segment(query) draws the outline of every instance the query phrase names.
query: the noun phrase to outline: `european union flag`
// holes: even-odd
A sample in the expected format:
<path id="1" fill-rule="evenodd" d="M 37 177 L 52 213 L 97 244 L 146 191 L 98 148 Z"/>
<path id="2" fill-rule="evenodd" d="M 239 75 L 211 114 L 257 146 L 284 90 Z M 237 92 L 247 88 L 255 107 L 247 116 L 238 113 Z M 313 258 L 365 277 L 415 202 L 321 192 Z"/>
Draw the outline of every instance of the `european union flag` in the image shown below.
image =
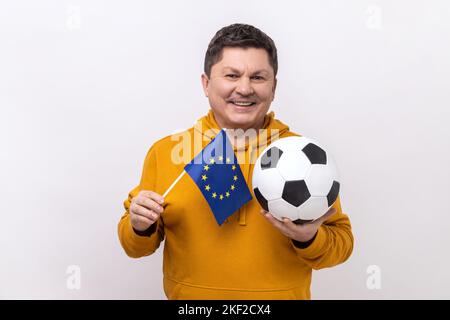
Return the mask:
<path id="1" fill-rule="evenodd" d="M 253 198 L 249 190 L 234 153 L 233 148 L 224 130 L 221 130 L 216 136 L 190 163 L 186 165 L 184 169 L 198 186 L 209 205 L 219 225 L 220 225 L 232 214 Z"/>

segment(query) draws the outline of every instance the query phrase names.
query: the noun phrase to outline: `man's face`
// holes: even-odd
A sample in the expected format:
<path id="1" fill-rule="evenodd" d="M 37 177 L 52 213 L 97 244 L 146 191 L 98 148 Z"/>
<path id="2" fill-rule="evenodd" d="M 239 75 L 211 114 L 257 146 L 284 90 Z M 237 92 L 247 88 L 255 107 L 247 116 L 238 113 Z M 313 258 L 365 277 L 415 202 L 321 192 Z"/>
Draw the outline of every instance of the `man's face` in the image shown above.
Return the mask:
<path id="1" fill-rule="evenodd" d="M 222 52 L 222 59 L 212 66 L 210 78 L 205 74 L 202 75 L 202 83 L 205 94 L 208 98 L 216 120 L 221 127 L 234 129 L 241 128 L 245 130 L 249 128 L 259 129 L 262 125 L 266 114 L 274 97 L 276 86 L 276 81 L 273 69 L 269 62 L 269 56 L 266 50 L 253 48 L 224 48 Z"/>

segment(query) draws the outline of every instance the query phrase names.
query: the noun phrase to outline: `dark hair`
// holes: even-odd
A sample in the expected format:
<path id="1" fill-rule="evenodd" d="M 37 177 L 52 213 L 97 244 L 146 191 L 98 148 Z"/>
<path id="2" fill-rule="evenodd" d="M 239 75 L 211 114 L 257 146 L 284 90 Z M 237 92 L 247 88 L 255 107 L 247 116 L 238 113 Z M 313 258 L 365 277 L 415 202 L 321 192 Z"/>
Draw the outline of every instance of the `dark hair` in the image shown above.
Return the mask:
<path id="1" fill-rule="evenodd" d="M 210 42 L 205 56 L 204 67 L 204 72 L 209 78 L 210 76 L 212 66 L 222 58 L 222 54 L 223 48 L 228 47 L 255 48 L 262 48 L 266 50 L 269 56 L 269 62 L 274 71 L 274 75 L 276 76 L 278 70 L 277 51 L 275 44 L 272 39 L 256 27 L 246 24 L 232 24 L 221 29 L 217 32 Z"/>

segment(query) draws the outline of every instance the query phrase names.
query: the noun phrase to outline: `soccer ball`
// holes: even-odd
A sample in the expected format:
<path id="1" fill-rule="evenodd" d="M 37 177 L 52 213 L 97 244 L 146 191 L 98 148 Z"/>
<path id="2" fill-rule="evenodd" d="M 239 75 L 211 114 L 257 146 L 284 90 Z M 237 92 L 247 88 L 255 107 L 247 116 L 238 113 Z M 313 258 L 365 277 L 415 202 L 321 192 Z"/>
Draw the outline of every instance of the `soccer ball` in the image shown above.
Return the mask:
<path id="1" fill-rule="evenodd" d="M 279 139 L 269 145 L 260 155 L 255 164 L 252 179 L 252 188 L 255 196 L 262 208 L 269 212 L 276 218 L 280 220 L 285 217 L 298 224 L 313 221 L 325 214 L 338 197 L 340 185 L 336 166 L 331 156 L 315 141 L 305 137 L 294 136 Z"/>

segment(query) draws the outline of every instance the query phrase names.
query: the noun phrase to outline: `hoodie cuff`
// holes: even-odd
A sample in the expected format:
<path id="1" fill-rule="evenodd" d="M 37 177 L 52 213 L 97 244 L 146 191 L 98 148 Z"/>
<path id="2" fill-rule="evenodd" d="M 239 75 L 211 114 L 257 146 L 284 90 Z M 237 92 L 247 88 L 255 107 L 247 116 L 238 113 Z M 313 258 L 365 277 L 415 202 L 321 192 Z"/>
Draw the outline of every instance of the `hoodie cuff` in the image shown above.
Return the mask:
<path id="1" fill-rule="evenodd" d="M 312 258 L 316 257 L 321 254 L 324 249 L 326 245 L 327 237 L 326 231 L 322 225 L 318 230 L 315 236 L 309 241 L 305 243 L 298 242 L 299 246 L 298 246 L 292 241 L 294 247 L 296 251 L 301 257 L 308 258 Z"/>
<path id="2" fill-rule="evenodd" d="M 296 248 L 300 249 L 304 249 L 308 247 L 312 244 L 315 239 L 317 235 L 318 231 L 316 231 L 315 235 L 309 241 L 303 242 L 298 241 L 294 239 L 292 239 L 292 242 Z"/>
<path id="3" fill-rule="evenodd" d="M 149 237 L 156 231 L 157 227 L 157 222 L 155 222 L 147 229 L 143 231 L 136 230 L 133 226 L 132 229 L 133 230 L 135 235 L 142 237 Z"/>

